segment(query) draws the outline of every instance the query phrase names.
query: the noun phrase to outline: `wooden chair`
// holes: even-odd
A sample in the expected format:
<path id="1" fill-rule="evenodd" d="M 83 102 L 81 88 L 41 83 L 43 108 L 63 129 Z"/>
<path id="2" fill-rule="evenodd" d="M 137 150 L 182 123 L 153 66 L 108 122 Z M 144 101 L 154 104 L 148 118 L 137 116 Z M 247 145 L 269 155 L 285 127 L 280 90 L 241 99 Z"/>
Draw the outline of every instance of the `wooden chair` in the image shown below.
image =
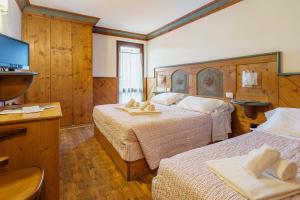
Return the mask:
<path id="1" fill-rule="evenodd" d="M 39 200 L 44 177 L 44 171 L 38 167 L 31 167 L 28 168 L 12 171 L 0 173 L 0 199 L 11 200 Z M 9 158 L 7 157 L 0 158 L 0 166 L 8 165 Z"/>

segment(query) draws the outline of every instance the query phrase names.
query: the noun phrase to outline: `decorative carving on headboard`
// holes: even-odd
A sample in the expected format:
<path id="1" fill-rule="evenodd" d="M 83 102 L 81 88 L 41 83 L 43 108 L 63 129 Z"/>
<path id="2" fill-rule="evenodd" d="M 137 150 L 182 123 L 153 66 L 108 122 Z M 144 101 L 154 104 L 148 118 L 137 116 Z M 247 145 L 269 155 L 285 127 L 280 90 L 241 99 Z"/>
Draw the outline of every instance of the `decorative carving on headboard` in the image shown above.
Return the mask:
<path id="1" fill-rule="evenodd" d="M 180 70 L 178 70 L 174 72 L 171 77 L 172 82 L 171 89 L 172 92 L 185 93 L 189 93 L 189 76 L 187 72 Z"/>
<path id="2" fill-rule="evenodd" d="M 209 96 L 216 97 L 223 97 L 224 90 L 223 87 L 223 73 L 221 70 L 214 68 L 206 68 L 198 72 L 197 77 L 197 95 Z"/>

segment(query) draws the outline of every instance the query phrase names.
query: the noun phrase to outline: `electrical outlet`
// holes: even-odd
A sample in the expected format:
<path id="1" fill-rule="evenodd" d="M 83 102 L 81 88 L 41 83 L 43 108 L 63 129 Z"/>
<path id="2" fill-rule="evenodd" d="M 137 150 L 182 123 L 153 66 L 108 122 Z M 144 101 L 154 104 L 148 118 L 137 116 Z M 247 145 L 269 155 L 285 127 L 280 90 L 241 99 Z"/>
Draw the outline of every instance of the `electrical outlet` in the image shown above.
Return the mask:
<path id="1" fill-rule="evenodd" d="M 231 92 L 226 92 L 226 98 L 234 99 L 233 98 L 233 93 Z"/>

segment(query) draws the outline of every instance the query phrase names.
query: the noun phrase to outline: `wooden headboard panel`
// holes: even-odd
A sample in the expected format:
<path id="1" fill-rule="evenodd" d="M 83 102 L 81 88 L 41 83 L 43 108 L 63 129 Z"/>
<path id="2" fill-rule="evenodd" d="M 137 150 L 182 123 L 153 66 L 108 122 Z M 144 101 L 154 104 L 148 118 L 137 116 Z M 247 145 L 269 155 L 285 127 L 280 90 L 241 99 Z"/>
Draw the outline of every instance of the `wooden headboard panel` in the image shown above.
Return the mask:
<path id="1" fill-rule="evenodd" d="M 264 54 L 227 59 L 197 63 L 155 68 L 155 77 L 162 76 L 166 76 L 165 87 L 170 88 L 174 91 L 174 82 L 172 85 L 172 77 L 179 72 L 184 73 L 188 75 L 188 93 L 191 95 L 199 95 L 199 85 L 197 82 L 205 83 L 206 81 L 207 86 L 216 85 L 214 88 L 219 89 L 218 84 L 223 87 L 221 93 L 217 91 L 214 93 L 218 95 L 204 95 L 207 96 L 221 96 L 225 97 L 226 92 L 233 92 L 237 98 L 246 98 L 244 99 L 267 101 L 272 102 L 273 106 L 278 106 L 278 78 L 277 73 L 278 59 L 279 53 L 267 53 L 269 54 Z M 247 71 L 254 71 L 258 73 L 258 86 L 254 88 L 243 88 L 241 84 L 242 84 L 241 72 L 246 70 Z M 215 79 L 210 79 L 213 75 L 207 76 L 209 80 L 199 81 L 199 73 L 200 73 L 206 70 L 214 71 L 222 73 L 222 83 L 214 83 Z"/>
<path id="2" fill-rule="evenodd" d="M 279 106 L 294 107 L 300 107 L 300 76 L 283 76 L 279 75 L 280 69 L 280 53 L 277 52 L 271 53 L 226 59 L 213 61 L 164 67 L 155 68 L 155 77 L 161 76 L 165 76 L 165 87 L 172 88 L 172 74 L 177 71 L 182 71 L 188 73 L 188 94 L 197 96 L 197 76 L 200 71 L 206 69 L 216 69 L 223 73 L 223 91 L 222 96 L 225 97 L 226 92 L 232 92 L 236 99 L 243 99 L 263 101 L 272 103 L 270 107 L 258 110 L 259 111 L 257 117 L 253 119 L 246 117 L 242 107 L 236 105 L 236 110 L 233 116 L 233 131 L 236 136 L 250 131 L 250 124 L 259 124 L 265 121 L 264 112 Z M 258 85 L 251 88 L 242 87 L 242 71 L 255 71 L 258 75 Z M 211 80 L 207 80 L 208 84 L 212 84 Z"/>

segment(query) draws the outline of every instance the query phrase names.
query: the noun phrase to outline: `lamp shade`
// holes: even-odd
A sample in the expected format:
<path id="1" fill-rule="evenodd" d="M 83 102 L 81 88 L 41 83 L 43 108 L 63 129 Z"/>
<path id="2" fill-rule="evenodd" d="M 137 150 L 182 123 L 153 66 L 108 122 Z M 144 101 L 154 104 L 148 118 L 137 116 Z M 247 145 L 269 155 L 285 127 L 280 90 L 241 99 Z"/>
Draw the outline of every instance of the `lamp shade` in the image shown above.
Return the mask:
<path id="1" fill-rule="evenodd" d="M 8 0 L 0 0 L 0 15 L 6 15 L 8 12 Z"/>

